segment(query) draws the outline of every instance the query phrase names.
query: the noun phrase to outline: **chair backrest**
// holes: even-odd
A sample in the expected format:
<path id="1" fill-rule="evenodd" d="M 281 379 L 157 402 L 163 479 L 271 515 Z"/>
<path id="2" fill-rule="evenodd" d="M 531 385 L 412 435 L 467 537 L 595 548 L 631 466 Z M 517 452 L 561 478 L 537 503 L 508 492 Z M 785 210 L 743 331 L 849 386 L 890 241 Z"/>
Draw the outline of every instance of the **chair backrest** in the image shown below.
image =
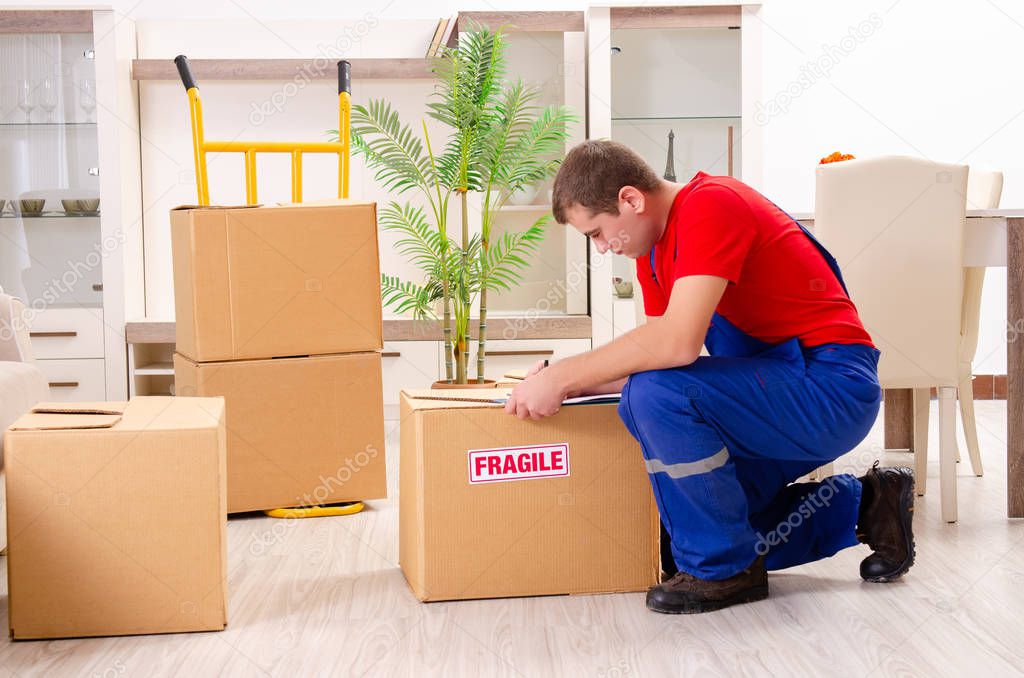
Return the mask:
<path id="1" fill-rule="evenodd" d="M 956 386 L 961 323 L 963 241 L 968 167 L 908 157 L 884 157 L 820 165 L 816 173 L 815 233 L 838 260 L 852 298 L 869 333 L 882 354 L 879 364 L 879 380 L 885 388 Z"/>
<path id="2" fill-rule="evenodd" d="M 977 349 L 979 334 L 981 302 L 986 268 L 981 267 L 965 267 L 961 328 L 962 336 L 960 354 L 961 362 L 969 364 L 973 362 Z M 1003 182 L 1003 174 L 999 171 L 984 170 L 973 167 L 969 169 L 967 188 L 967 209 L 995 209 L 999 207 Z"/>
<path id="3" fill-rule="evenodd" d="M 969 170 L 966 194 L 966 209 L 995 209 L 999 207 L 1003 185 L 1003 173 L 999 171 L 988 170 L 972 167 Z"/>

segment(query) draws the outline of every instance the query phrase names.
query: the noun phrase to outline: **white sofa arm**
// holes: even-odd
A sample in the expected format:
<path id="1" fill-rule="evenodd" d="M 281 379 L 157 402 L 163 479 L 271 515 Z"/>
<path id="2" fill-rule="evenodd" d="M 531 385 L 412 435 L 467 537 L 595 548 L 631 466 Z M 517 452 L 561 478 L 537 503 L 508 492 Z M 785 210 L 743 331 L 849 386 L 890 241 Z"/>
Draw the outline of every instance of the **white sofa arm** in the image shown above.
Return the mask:
<path id="1" fill-rule="evenodd" d="M 5 294 L 0 289 L 0 361 L 34 363 L 35 359 L 31 344 L 25 308 L 20 300 Z"/>

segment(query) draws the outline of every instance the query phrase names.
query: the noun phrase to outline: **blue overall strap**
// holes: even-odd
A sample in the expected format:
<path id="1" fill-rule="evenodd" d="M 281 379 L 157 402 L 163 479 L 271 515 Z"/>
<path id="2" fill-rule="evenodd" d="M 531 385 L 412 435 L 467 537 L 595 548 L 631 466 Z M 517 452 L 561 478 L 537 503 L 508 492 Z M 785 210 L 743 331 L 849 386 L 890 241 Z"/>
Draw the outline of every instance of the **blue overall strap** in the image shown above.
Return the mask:
<path id="1" fill-rule="evenodd" d="M 652 276 L 656 284 L 657 282 L 660 286 L 657 276 L 655 258 L 656 245 L 653 245 L 650 251 L 650 263 L 652 272 Z"/>
<path id="2" fill-rule="evenodd" d="M 821 254 L 832 271 L 848 297 L 850 296 L 837 261 L 825 247 L 798 221 L 790 217 L 799 227 Z"/>
<path id="3" fill-rule="evenodd" d="M 813 234 L 791 215 L 773 202 L 771 203 L 793 221 L 810 240 L 823 257 L 829 267 L 833 272 L 848 298 L 850 297 L 847 287 L 843 278 L 837 261 L 831 254 L 816 238 Z"/>

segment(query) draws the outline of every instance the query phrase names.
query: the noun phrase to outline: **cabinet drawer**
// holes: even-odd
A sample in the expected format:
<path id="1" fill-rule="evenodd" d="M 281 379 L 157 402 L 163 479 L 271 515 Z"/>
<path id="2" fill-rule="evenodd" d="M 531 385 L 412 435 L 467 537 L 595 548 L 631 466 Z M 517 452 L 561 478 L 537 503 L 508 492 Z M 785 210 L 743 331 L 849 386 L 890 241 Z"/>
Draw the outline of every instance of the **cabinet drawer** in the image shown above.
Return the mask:
<path id="1" fill-rule="evenodd" d="M 385 405 L 397 405 L 399 401 L 399 391 L 404 388 L 429 388 L 433 382 L 439 379 L 440 341 L 396 341 L 385 343 L 382 355 L 382 369 L 383 399 Z"/>
<path id="2" fill-rule="evenodd" d="M 105 372 L 103 359 L 71 359 L 69 360 L 38 360 L 37 365 L 46 377 L 50 387 L 50 399 L 59 402 L 84 402 L 105 400 Z"/>
<path id="3" fill-rule="evenodd" d="M 514 370 L 527 370 L 539 360 L 547 359 L 553 362 L 588 351 L 591 347 L 591 339 L 524 339 L 520 340 L 500 340 L 488 341 L 486 347 L 485 378 L 500 380 L 507 371 Z M 471 378 L 476 375 L 476 342 L 472 346 L 469 368 Z"/>
<path id="4" fill-rule="evenodd" d="M 104 358 L 104 336 L 103 313 L 101 308 L 65 308 L 44 310 L 35 314 L 30 323 L 30 336 L 33 351 L 37 359 Z"/>

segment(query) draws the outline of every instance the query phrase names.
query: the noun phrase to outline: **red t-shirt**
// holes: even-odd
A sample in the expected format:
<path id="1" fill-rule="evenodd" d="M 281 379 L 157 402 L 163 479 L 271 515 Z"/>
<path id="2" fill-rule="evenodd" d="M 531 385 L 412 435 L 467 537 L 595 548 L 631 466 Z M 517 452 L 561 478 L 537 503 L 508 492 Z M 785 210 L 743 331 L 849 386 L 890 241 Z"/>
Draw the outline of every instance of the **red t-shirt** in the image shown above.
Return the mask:
<path id="1" fill-rule="evenodd" d="M 873 345 L 855 308 L 819 251 L 793 220 L 764 196 L 736 179 L 699 172 L 676 196 L 668 216 L 666 230 L 654 249 L 656 281 L 652 273 L 650 255 L 637 259 L 637 276 L 643 290 L 646 315 L 659 316 L 665 312 L 674 281 L 688 275 L 714 275 L 730 280 L 716 311 L 747 334 L 773 345 L 797 336 L 802 345 L 809 347 L 828 343 Z"/>

